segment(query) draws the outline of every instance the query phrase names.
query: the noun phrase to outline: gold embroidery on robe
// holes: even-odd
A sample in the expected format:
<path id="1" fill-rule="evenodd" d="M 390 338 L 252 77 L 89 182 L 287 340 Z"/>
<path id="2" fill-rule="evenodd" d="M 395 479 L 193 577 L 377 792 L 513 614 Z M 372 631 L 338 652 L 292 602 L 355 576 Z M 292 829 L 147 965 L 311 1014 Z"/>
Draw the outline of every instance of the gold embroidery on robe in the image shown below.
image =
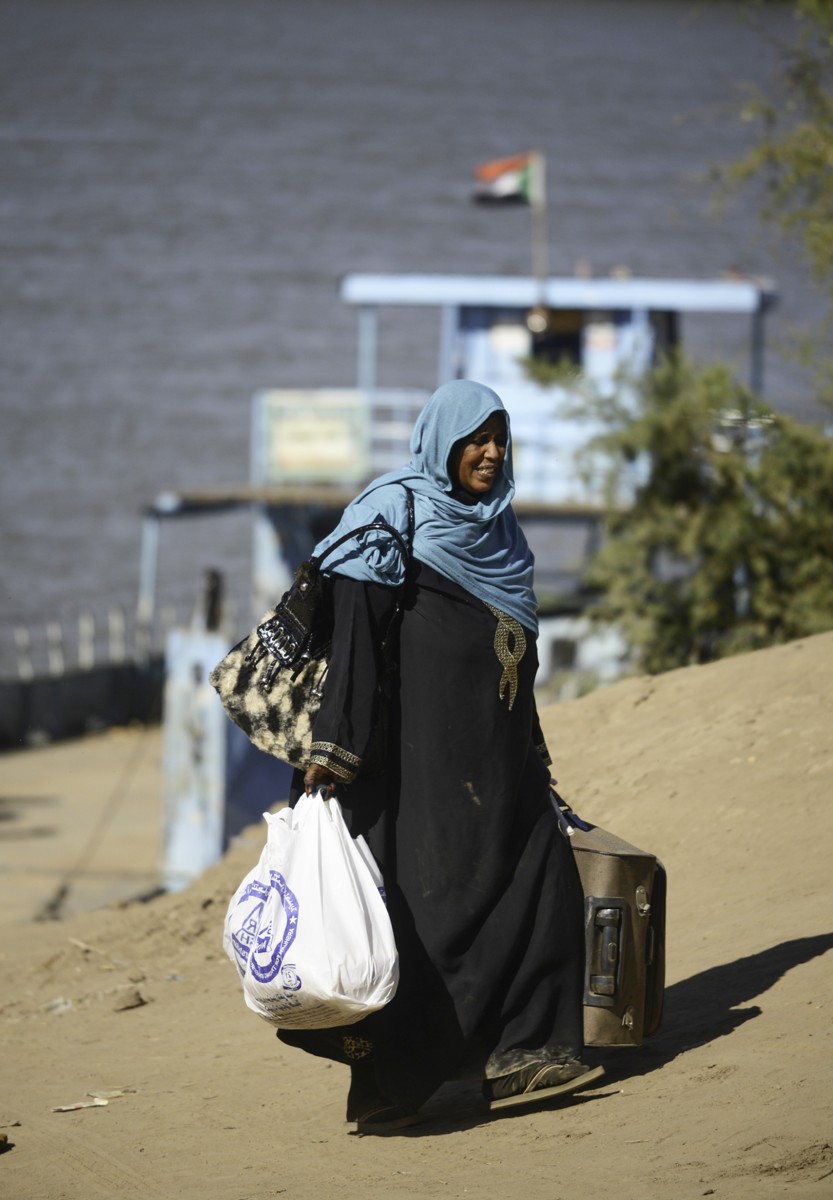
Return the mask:
<path id="1" fill-rule="evenodd" d="M 312 742 L 309 763 L 324 766 L 337 776 L 347 782 L 352 782 L 355 778 L 362 759 L 332 742 Z"/>
<path id="2" fill-rule="evenodd" d="M 503 668 L 499 686 L 499 696 L 502 700 L 508 692 L 509 700 L 508 706 L 511 711 L 514 704 L 518 687 L 518 674 L 517 667 L 524 655 L 526 648 L 526 640 L 523 628 L 518 621 L 491 605 L 486 605 L 498 620 L 494 641 L 494 647 L 496 655 Z"/>
<path id="3" fill-rule="evenodd" d="M 343 1049 L 346 1057 L 351 1060 L 359 1060 L 367 1057 L 371 1055 L 373 1051 L 373 1043 L 369 1040 L 362 1037 L 345 1035 L 342 1038 Z"/>

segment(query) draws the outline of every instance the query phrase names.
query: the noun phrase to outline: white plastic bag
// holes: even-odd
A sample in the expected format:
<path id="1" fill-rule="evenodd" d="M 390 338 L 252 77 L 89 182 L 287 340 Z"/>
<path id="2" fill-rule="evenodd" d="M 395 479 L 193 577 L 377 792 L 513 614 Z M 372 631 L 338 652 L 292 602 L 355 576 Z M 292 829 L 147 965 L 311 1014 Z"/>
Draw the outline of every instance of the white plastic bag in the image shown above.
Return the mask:
<path id="1" fill-rule="evenodd" d="M 324 800 L 320 792 L 301 798 L 295 808 L 264 816 L 268 826 L 267 842 L 257 866 L 245 877 L 231 900 L 225 920 L 223 943 L 226 953 L 238 969 L 247 1006 L 274 1026 L 286 1028 L 324 1028 L 349 1024 L 384 1006 L 394 995 L 398 981 L 398 959 L 390 920 L 384 903 L 381 875 L 364 840 L 350 837 L 337 799 Z"/>

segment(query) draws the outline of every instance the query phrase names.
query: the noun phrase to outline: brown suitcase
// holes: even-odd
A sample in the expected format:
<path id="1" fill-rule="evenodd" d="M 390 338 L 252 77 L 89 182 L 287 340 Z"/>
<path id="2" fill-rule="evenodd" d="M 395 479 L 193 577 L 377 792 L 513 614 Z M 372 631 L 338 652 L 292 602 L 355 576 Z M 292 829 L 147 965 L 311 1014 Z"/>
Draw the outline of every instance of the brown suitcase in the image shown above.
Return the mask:
<path id="1" fill-rule="evenodd" d="M 658 1031 L 662 1019 L 665 976 L 665 925 L 666 871 L 655 855 L 633 846 L 601 828 L 579 822 L 576 828 L 569 808 L 564 815 L 572 829 L 570 836 L 585 895 L 585 929 L 586 953 L 584 1008 L 585 1043 L 590 1046 L 641 1045 L 644 1038 Z"/>

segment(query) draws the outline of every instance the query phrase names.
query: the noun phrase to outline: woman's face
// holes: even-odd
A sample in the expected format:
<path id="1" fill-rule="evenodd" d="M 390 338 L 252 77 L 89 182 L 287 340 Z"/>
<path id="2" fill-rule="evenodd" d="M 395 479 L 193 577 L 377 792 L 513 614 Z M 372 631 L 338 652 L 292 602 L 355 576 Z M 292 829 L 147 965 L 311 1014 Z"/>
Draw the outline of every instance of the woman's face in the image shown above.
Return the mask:
<path id="1" fill-rule="evenodd" d="M 489 492 L 501 474 L 507 443 L 505 419 L 501 413 L 495 412 L 474 432 L 455 444 L 452 453 L 452 479 L 467 492 L 477 497 Z"/>

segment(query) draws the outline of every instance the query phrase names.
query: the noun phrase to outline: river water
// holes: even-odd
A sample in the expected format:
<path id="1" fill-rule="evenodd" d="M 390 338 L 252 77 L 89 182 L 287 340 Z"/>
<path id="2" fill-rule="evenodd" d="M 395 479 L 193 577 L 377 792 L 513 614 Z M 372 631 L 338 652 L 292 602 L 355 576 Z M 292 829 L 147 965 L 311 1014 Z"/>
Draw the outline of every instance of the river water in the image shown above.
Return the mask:
<path id="1" fill-rule="evenodd" d="M 260 387 L 353 385 L 357 315 L 336 298 L 339 277 L 352 270 L 529 273 L 529 212 L 485 209 L 469 203 L 475 164 L 534 146 L 546 153 L 550 191 L 552 272 L 570 274 L 581 259 L 601 275 L 622 264 L 638 275 L 712 277 L 729 268 L 776 277 L 782 301 L 771 321 L 766 386 L 773 403 L 812 419 L 816 414 L 807 384 L 777 348 L 788 327 L 816 315 L 804 274 L 788 255 L 777 256 L 748 196 L 715 219 L 707 179 L 711 165 L 733 159 L 748 145 L 752 129 L 735 116 L 744 83 L 772 81 L 777 56 L 763 33 L 787 34 L 792 22 L 787 6 L 764 5 L 754 29 L 734 4 L 511 0 L 118 0 L 5 0 L 0 17 L 0 136 L 4 180 L 0 196 L 3 589 L 0 595 L 0 674 L 9 673 L 13 625 L 136 603 L 141 507 L 164 489 L 235 484 L 248 478 L 249 398 Z M 185 608 L 194 601 L 203 567 L 218 566 L 241 595 L 249 588 L 249 524 L 240 515 L 171 523 L 162 534 L 159 599 Z M 381 384 L 435 386 L 436 315 L 409 311 L 382 319 Z M 746 323 L 699 319 L 683 327 L 687 347 L 699 358 L 724 357 L 746 374 Z"/>

